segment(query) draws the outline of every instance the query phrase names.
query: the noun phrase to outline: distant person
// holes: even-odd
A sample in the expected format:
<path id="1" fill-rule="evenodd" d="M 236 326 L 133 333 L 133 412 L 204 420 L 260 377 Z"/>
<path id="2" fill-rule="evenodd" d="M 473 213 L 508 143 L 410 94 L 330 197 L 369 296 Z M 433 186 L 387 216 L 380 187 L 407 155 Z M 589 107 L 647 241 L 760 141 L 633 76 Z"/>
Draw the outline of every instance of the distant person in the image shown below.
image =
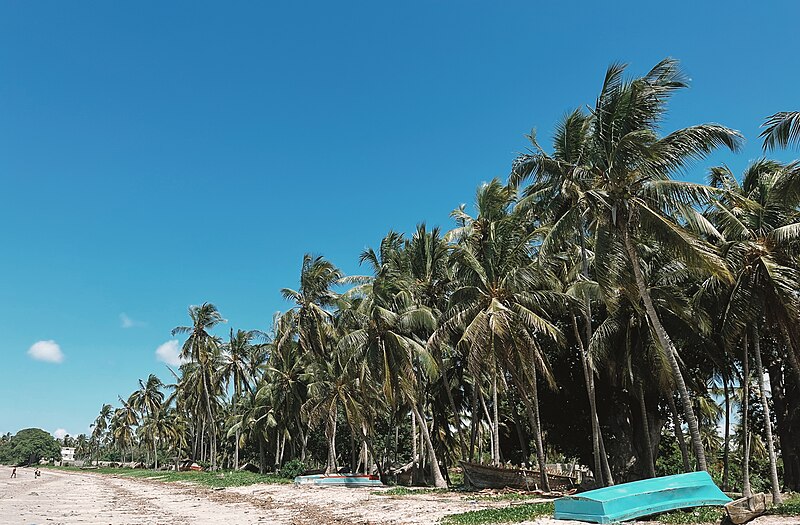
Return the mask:
<path id="1" fill-rule="evenodd" d="M 37 467 L 35 471 L 35 478 L 39 478 L 41 475 L 41 473 L 38 467 Z"/>
<path id="2" fill-rule="evenodd" d="M 17 471 L 16 467 L 13 467 L 11 475 L 11 478 L 16 478 L 17 476 L 16 469 Z"/>

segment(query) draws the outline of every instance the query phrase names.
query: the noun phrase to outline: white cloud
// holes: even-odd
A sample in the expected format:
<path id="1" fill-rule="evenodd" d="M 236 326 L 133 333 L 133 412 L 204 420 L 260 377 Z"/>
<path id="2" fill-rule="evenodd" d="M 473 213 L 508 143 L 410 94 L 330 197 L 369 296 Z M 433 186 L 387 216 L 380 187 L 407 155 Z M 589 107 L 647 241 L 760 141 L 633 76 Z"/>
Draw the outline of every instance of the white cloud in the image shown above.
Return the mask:
<path id="1" fill-rule="evenodd" d="M 65 436 L 69 434 L 66 430 L 62 428 L 58 428 L 53 434 L 55 438 L 59 439 L 63 439 L 64 437 Z"/>
<path id="2" fill-rule="evenodd" d="M 121 327 L 126 329 L 129 328 L 140 327 L 145 325 L 145 323 L 141 321 L 136 320 L 130 317 L 126 313 L 122 312 L 119 316 L 121 324 Z"/>
<path id="3" fill-rule="evenodd" d="M 179 366 L 187 361 L 180 358 L 180 349 L 178 340 L 170 340 L 160 345 L 155 352 L 157 359 L 169 365 L 175 366 Z"/>
<path id="4" fill-rule="evenodd" d="M 59 345 L 53 340 L 45 340 L 34 343 L 30 348 L 27 353 L 32 358 L 36 360 L 54 363 L 62 363 L 64 356 Z"/>

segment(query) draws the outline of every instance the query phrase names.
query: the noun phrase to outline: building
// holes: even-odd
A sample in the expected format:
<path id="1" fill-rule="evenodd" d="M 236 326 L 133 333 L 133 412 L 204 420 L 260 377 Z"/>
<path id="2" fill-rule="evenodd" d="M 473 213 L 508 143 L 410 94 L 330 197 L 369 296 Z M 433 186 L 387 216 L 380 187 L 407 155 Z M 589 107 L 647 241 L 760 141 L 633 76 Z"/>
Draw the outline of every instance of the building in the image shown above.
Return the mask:
<path id="1" fill-rule="evenodd" d="M 71 462 L 75 460 L 75 447 L 61 447 L 61 458 L 62 464 L 65 462 Z"/>

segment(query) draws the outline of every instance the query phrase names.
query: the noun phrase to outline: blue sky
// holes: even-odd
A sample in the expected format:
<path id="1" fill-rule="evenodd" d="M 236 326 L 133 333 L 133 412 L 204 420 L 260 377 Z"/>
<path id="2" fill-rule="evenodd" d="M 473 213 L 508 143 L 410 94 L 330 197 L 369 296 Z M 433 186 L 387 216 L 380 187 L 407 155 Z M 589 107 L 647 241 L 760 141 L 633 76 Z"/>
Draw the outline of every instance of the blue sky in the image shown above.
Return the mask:
<path id="1" fill-rule="evenodd" d="M 278 289 L 295 286 L 303 253 L 323 254 L 348 273 L 360 273 L 356 257 L 366 246 L 375 246 L 389 229 L 409 232 L 419 221 L 450 228 L 449 211 L 471 201 L 478 183 L 505 176 L 533 126 L 546 141 L 554 124 L 567 110 L 593 102 L 606 67 L 615 60 L 630 63 L 630 73 L 641 74 L 666 55 L 680 58 L 693 86 L 676 97 L 665 130 L 712 120 L 740 130 L 750 142 L 740 155 L 719 154 L 686 175 L 699 181 L 710 164 L 725 162 L 738 171 L 759 155 L 758 125 L 775 111 L 800 109 L 799 37 L 795 25 L 800 9 L 795 2 L 669 2 L 586 2 L 557 6 L 526 2 L 129 2 L 0 2 L 0 239 L 4 248 L 0 263 L 0 433 L 33 426 L 76 434 L 87 431 L 101 404 L 129 394 L 149 372 L 170 378 L 155 350 L 171 340 L 170 328 L 187 322 L 187 306 L 213 301 L 233 328 L 268 329 L 273 312 L 285 308 Z M 57 363 L 33 359 L 30 349 L 52 357 L 56 344 L 63 359 Z M 797 151 L 775 155 L 786 161 Z"/>

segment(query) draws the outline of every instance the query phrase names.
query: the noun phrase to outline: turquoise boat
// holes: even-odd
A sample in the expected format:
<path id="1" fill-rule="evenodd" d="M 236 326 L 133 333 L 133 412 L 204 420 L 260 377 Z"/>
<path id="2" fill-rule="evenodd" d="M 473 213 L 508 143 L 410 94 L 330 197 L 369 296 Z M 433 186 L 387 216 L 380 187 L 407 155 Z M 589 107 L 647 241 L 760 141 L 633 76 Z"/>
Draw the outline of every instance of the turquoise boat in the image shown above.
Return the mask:
<path id="1" fill-rule="evenodd" d="M 677 509 L 704 506 L 724 505 L 732 501 L 716 486 L 707 472 L 702 471 L 663 477 L 653 478 L 594 490 L 571 496 L 563 497 L 556 500 L 554 518 L 559 519 L 576 520 L 604 524 L 624 521 Z"/>
<path id="2" fill-rule="evenodd" d="M 373 487 L 383 485 L 379 477 L 374 475 L 360 474 L 314 474 L 312 475 L 298 476 L 294 479 L 294 483 L 298 485 L 337 486 L 362 487 L 362 486 Z"/>

